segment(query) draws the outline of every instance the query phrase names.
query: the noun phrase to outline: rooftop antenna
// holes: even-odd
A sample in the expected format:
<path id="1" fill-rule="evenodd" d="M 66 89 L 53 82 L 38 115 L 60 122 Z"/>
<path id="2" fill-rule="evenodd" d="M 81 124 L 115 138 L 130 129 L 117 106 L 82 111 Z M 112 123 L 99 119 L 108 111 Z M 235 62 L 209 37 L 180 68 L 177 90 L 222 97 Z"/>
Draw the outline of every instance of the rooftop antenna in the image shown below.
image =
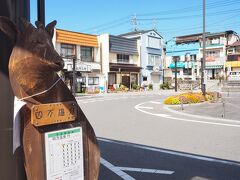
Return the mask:
<path id="1" fill-rule="evenodd" d="M 131 23 L 133 27 L 133 31 L 137 31 L 137 18 L 135 13 L 132 17 L 131 22 Z"/>

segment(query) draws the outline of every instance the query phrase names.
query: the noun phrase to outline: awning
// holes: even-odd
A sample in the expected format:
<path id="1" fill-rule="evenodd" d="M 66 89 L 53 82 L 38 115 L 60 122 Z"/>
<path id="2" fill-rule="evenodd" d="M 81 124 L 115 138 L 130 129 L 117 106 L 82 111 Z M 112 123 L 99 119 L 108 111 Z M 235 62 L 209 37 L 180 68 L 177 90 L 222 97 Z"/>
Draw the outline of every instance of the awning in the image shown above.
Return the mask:
<path id="1" fill-rule="evenodd" d="M 240 61 L 228 61 L 230 62 L 225 62 L 225 66 L 228 67 L 240 67 Z"/>
<path id="2" fill-rule="evenodd" d="M 210 66 L 206 66 L 205 69 L 222 69 L 223 67 L 223 65 L 214 65 Z"/>
<path id="3" fill-rule="evenodd" d="M 185 63 L 183 62 L 177 62 L 177 68 L 184 68 L 185 67 Z M 172 69 L 175 68 L 175 63 L 171 63 L 169 67 L 170 68 Z"/>
<path id="4" fill-rule="evenodd" d="M 109 63 L 110 69 L 110 71 L 125 72 L 141 72 L 139 71 L 143 68 L 141 67 L 140 67 L 135 64 L 131 64 L 115 63 Z"/>

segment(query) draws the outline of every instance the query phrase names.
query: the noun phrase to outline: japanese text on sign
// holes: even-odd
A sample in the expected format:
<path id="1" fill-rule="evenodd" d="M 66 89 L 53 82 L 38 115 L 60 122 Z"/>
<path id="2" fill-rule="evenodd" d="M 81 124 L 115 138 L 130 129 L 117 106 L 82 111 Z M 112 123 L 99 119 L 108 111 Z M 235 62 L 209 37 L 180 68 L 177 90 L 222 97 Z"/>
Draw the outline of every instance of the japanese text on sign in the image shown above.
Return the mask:
<path id="1" fill-rule="evenodd" d="M 36 126 L 41 126 L 51 124 L 66 122 L 70 121 L 74 121 L 77 115 L 77 106 L 75 102 L 73 101 L 69 101 L 71 102 L 52 103 L 48 104 L 34 105 L 31 109 L 31 122 Z"/>

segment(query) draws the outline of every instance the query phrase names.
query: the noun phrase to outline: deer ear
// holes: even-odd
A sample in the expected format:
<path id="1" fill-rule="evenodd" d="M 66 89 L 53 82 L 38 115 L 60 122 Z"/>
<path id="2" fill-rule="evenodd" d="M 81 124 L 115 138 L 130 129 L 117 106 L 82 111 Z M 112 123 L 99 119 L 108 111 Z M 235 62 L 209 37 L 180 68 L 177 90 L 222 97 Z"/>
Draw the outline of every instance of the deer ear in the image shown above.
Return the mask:
<path id="1" fill-rule="evenodd" d="M 36 28 L 29 22 L 25 19 L 24 18 L 20 18 L 22 23 L 23 29 L 24 31 L 28 29 L 30 26 L 33 30 L 34 29 Z"/>
<path id="2" fill-rule="evenodd" d="M 16 41 L 17 36 L 19 32 L 16 26 L 9 18 L 2 16 L 0 16 L 0 30 L 5 34 L 14 42 Z"/>
<path id="3" fill-rule="evenodd" d="M 55 20 L 53 21 L 46 26 L 46 30 L 51 37 L 52 38 L 54 33 L 54 29 L 57 23 L 57 21 Z"/>

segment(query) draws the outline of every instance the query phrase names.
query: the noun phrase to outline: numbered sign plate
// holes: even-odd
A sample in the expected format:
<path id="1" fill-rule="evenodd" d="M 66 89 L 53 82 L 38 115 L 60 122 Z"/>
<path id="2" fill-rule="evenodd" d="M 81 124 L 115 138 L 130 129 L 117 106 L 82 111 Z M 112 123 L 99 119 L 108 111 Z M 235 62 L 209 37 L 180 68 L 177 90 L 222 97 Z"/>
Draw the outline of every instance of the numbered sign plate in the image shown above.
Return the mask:
<path id="1" fill-rule="evenodd" d="M 41 126 L 53 124 L 66 122 L 75 120 L 77 116 L 77 106 L 76 102 L 72 101 L 68 101 L 70 102 L 66 102 L 52 103 L 48 104 L 34 105 L 31 109 L 31 123 L 35 126 Z"/>
<path id="2" fill-rule="evenodd" d="M 73 128 L 61 130 L 45 133 L 45 147 L 46 169 L 46 174 L 47 180 L 84 180 L 84 174 L 83 141 L 83 137 L 82 126 Z"/>

